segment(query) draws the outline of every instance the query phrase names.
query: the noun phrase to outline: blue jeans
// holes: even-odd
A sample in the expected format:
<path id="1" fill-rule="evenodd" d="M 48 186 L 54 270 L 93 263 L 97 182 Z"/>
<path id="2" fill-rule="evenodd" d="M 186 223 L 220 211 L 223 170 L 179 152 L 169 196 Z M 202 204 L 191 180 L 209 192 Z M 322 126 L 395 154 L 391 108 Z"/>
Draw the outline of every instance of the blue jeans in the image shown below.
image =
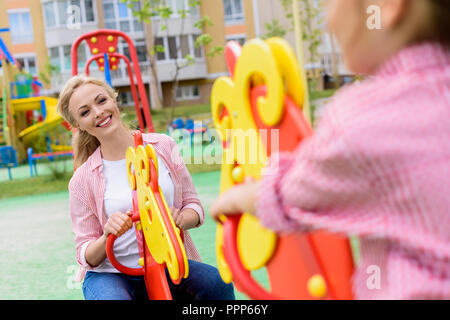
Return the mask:
<path id="1" fill-rule="evenodd" d="M 187 279 L 183 279 L 178 285 L 173 284 L 166 269 L 169 287 L 174 300 L 235 300 L 233 285 L 224 283 L 221 278 L 217 269 L 210 265 L 191 260 L 189 260 L 189 275 Z M 141 300 L 148 299 L 144 278 L 141 276 L 131 276 L 120 273 L 116 273 L 96 272 L 88 271 L 83 283 L 83 293 L 86 300 Z"/>

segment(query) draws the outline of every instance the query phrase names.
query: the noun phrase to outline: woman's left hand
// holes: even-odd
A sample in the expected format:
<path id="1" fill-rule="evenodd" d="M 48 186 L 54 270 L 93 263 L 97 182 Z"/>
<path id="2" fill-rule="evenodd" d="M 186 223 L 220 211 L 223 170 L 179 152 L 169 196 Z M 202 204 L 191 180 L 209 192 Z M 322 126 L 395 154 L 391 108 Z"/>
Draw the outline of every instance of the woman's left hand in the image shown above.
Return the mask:
<path id="1" fill-rule="evenodd" d="M 253 180 L 234 186 L 226 191 L 215 200 L 210 209 L 210 214 L 217 222 L 219 214 L 229 215 L 245 213 L 256 215 L 255 202 L 257 198 L 258 189 L 259 183 Z"/>
<path id="2" fill-rule="evenodd" d="M 182 210 L 175 208 L 170 208 L 171 210 L 172 216 L 176 226 L 183 230 L 187 230 L 196 227 L 200 222 L 199 216 L 197 212 L 194 210 L 190 208 L 186 208 Z"/>

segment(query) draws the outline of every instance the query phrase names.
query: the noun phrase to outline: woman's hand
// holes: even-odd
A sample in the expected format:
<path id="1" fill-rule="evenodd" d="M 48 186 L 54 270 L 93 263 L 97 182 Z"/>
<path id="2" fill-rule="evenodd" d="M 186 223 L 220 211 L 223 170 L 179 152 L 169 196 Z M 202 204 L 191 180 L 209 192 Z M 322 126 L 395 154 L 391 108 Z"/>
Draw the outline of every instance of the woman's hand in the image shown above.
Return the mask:
<path id="1" fill-rule="evenodd" d="M 121 212 L 116 212 L 112 214 L 111 215 L 108 219 L 105 225 L 104 230 L 104 236 L 107 237 L 111 234 L 116 235 L 114 236 L 119 237 L 131 228 L 133 223 L 131 219 L 132 212 L 128 210 L 126 214 L 125 214 Z"/>
<path id="2" fill-rule="evenodd" d="M 172 207 L 171 210 L 172 216 L 176 226 L 183 230 L 187 230 L 195 227 L 200 223 L 200 219 L 198 213 L 194 210 L 190 208 L 186 208 L 181 211 L 179 209 L 175 208 Z"/>
<path id="3" fill-rule="evenodd" d="M 132 222 L 131 218 L 132 212 L 127 210 L 127 213 L 117 212 L 113 213 L 108 219 L 104 227 L 104 232 L 102 236 L 96 240 L 90 242 L 86 249 L 85 254 L 85 258 L 88 264 L 92 267 L 96 267 L 100 265 L 107 257 L 106 250 L 106 245 L 109 234 L 113 234 L 117 237 L 119 237 L 128 230 L 132 227 Z"/>
<path id="4" fill-rule="evenodd" d="M 217 222 L 219 214 L 229 215 L 245 213 L 256 215 L 255 204 L 257 197 L 258 188 L 259 184 L 255 181 L 248 181 L 244 183 L 234 186 L 226 191 L 215 200 L 210 209 L 210 214 Z"/>

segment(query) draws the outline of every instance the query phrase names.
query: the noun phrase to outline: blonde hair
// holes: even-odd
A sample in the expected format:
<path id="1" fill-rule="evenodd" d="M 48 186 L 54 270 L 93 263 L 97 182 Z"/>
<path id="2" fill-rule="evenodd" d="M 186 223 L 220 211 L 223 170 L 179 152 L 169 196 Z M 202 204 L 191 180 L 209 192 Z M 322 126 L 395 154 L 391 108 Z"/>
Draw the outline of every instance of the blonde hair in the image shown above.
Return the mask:
<path id="1" fill-rule="evenodd" d="M 93 84 L 104 88 L 109 96 L 117 102 L 118 93 L 105 82 L 105 81 L 84 75 L 77 75 L 68 80 L 65 85 L 60 94 L 57 106 L 58 113 L 74 128 L 78 127 L 78 124 L 70 112 L 69 107 L 69 103 L 72 96 L 76 89 L 86 84 Z M 74 151 L 75 165 L 77 167 L 81 166 L 94 152 L 100 145 L 99 140 L 84 130 L 79 130 L 73 135 L 72 143 Z"/>

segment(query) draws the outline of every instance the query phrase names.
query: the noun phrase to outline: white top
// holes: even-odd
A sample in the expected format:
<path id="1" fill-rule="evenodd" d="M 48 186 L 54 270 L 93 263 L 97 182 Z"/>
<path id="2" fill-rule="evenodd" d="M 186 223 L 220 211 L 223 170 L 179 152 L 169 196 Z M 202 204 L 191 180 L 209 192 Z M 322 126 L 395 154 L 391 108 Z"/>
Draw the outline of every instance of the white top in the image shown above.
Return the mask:
<path id="1" fill-rule="evenodd" d="M 126 166 L 126 160 L 110 161 L 103 159 L 103 173 L 106 184 L 104 198 L 104 211 L 107 218 L 117 211 L 124 213 L 129 210 L 132 210 L 132 194 L 128 182 Z M 133 223 L 133 227 L 117 239 L 114 244 L 114 253 L 118 261 L 123 265 L 132 268 L 140 268 L 138 263 L 139 255 L 135 228 Z M 165 199 L 169 207 L 173 206 L 174 192 L 174 185 L 169 170 L 162 159 L 158 158 L 158 182 Z M 108 258 L 92 271 L 101 272 L 120 272 L 114 268 Z"/>

